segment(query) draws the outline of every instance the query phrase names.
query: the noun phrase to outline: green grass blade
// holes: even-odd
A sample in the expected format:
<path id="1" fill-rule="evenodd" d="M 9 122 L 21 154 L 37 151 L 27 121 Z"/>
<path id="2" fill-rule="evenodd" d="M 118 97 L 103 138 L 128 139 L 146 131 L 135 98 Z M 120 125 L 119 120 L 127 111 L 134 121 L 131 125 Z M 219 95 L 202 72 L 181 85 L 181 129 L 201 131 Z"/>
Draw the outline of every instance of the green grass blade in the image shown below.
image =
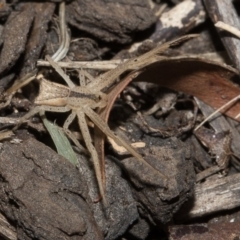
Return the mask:
<path id="1" fill-rule="evenodd" d="M 44 113 L 40 113 L 41 116 L 44 124 L 50 135 L 56 147 L 58 154 L 64 157 L 68 160 L 74 165 L 76 166 L 78 164 L 78 160 L 76 155 L 72 148 L 72 147 L 68 139 L 65 135 L 62 129 L 62 128 L 59 127 L 51 122 L 47 120 Z"/>

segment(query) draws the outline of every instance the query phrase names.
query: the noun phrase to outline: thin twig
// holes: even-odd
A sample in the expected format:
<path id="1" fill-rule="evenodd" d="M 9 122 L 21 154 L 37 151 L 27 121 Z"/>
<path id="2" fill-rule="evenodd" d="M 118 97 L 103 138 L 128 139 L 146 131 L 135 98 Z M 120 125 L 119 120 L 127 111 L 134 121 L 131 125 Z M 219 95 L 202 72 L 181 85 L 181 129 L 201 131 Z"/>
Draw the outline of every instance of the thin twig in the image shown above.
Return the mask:
<path id="1" fill-rule="evenodd" d="M 226 31 L 233 34 L 234 35 L 239 38 L 240 38 L 240 31 L 236 28 L 232 26 L 221 21 L 218 21 L 215 25 L 216 27 Z"/>
<path id="2" fill-rule="evenodd" d="M 58 66 L 62 68 L 73 69 L 87 69 L 106 70 L 110 70 L 115 68 L 119 65 L 127 61 L 129 59 L 123 59 L 121 60 L 116 60 L 96 61 L 80 61 L 68 62 L 64 62 L 58 61 Z M 187 57 L 192 58 L 207 58 L 205 59 L 221 62 L 225 62 L 226 54 L 225 52 L 209 52 L 211 53 L 197 54 L 191 54 L 187 55 Z M 37 66 L 46 67 L 51 67 L 51 65 L 48 61 L 42 60 L 38 60 L 37 65 Z M 138 67 L 131 69 L 132 70 L 138 69 L 136 68 Z"/>
<path id="3" fill-rule="evenodd" d="M 47 59 L 51 65 L 60 75 L 66 82 L 70 88 L 73 88 L 75 86 L 71 80 L 70 79 L 68 75 L 66 75 L 62 69 L 63 68 L 60 68 L 58 64 L 54 61 L 53 60 L 48 54 L 46 57 Z"/>
<path id="4" fill-rule="evenodd" d="M 100 61 L 83 61 L 65 62 L 58 62 L 59 67 L 64 68 L 79 69 L 84 68 L 91 69 L 108 70 L 116 68 L 118 65 L 128 60 L 129 59 L 126 59 L 122 60 L 118 60 Z M 50 67 L 51 66 L 49 62 L 47 61 L 42 60 L 38 60 L 37 65 L 38 66 Z"/>

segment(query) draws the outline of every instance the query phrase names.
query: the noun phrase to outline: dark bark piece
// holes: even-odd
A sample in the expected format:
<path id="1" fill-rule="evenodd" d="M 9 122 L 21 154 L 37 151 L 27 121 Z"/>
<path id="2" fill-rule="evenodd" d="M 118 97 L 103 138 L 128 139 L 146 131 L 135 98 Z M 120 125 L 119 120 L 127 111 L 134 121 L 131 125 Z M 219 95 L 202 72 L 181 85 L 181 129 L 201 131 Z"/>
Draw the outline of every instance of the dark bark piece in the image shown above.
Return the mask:
<path id="1" fill-rule="evenodd" d="M 92 61 L 96 59 L 99 59 L 105 52 L 109 51 L 109 48 L 107 47 L 102 48 L 102 49 L 98 47 L 98 43 L 94 40 L 89 38 L 82 38 L 77 41 L 75 41 L 71 42 L 69 50 L 67 55 L 71 60 L 72 61 Z"/>
<path id="2" fill-rule="evenodd" d="M 188 197 L 191 196 L 192 189 L 195 182 L 195 175 L 192 163 L 192 158 L 185 144 L 175 138 L 162 140 L 161 138 L 153 136 L 149 134 L 144 134 L 140 126 L 143 124 L 140 117 L 136 116 L 129 118 L 129 110 L 125 112 L 120 106 L 118 111 L 115 107 L 111 116 L 110 124 L 118 121 L 122 122 L 121 127 L 116 129 L 112 124 L 109 128 L 114 129 L 115 133 L 123 139 L 131 139 L 132 142 L 138 143 L 142 142 L 147 145 L 143 148 L 137 148 L 137 151 L 156 169 L 169 178 L 170 179 L 165 179 L 160 176 L 152 169 L 141 163 L 136 158 L 130 158 L 122 160 L 122 162 L 126 169 L 126 173 L 132 184 L 132 190 L 136 200 L 141 207 L 140 213 L 141 213 L 146 217 L 151 216 L 157 223 L 161 222 L 165 223 L 171 219 L 173 214 Z M 154 127 L 164 129 L 163 125 L 165 124 L 156 119 Z M 152 89 L 149 93 L 153 93 Z M 123 151 L 120 155 L 124 155 Z M 119 113 L 122 116 L 119 118 Z M 154 118 L 150 115 L 149 118 Z M 139 146 L 142 144 L 135 144 Z M 148 122 L 154 122 L 149 120 Z"/>
<path id="3" fill-rule="evenodd" d="M 116 239 L 121 236 L 138 217 L 137 205 L 132 195 L 131 189 L 128 184 L 126 180 L 121 177 L 122 173 L 118 165 L 111 159 L 107 157 L 105 158 L 106 164 L 106 196 L 109 206 L 104 211 L 102 201 L 96 201 L 99 197 L 99 192 L 95 174 L 92 167 L 91 160 L 81 156 L 80 172 L 82 173 L 87 183 L 89 190 L 89 194 L 93 202 L 95 202 L 92 206 L 94 217 L 101 230 L 104 234 L 106 240 Z"/>
<path id="4" fill-rule="evenodd" d="M 153 13 L 149 6 L 147 1 L 143 1 L 133 0 L 129 1 L 123 0 L 114 1 L 98 0 L 78 0 L 76 1 L 72 1 L 67 7 L 67 11 L 66 13 L 68 22 L 79 29 L 88 33 L 101 40 L 108 42 L 115 42 L 119 43 L 124 44 L 131 42 L 134 34 L 140 31 L 142 31 L 150 27 L 156 20 L 156 18 Z"/>
<path id="5" fill-rule="evenodd" d="M 46 2 L 44 3 L 32 3 L 32 9 L 33 9 L 35 13 L 35 17 L 28 41 L 24 58 L 24 65 L 21 71 L 21 74 L 25 74 L 31 71 L 35 68 L 37 60 L 38 60 L 43 47 L 45 44 L 47 38 L 47 34 L 48 24 L 51 19 L 54 12 L 55 6 L 55 4 Z"/>
<path id="6" fill-rule="evenodd" d="M 220 223 L 216 222 L 218 223 L 204 224 L 182 225 L 171 226 L 169 229 L 170 234 L 169 239 L 172 240 L 196 240 L 194 239 L 203 240 L 211 240 L 215 239 L 222 240 L 238 240 L 240 237 L 240 223 L 230 222 Z"/>
<path id="7" fill-rule="evenodd" d="M 59 46 L 59 36 L 56 30 L 52 27 L 51 27 L 48 32 L 47 34 L 47 38 L 46 45 L 44 51 L 45 55 L 50 55 L 50 56 L 52 55 L 58 50 Z"/>
<path id="8" fill-rule="evenodd" d="M 205 5 L 209 15 L 214 23 L 218 21 L 222 21 L 225 23 L 235 27 L 235 28 L 240 29 L 240 22 L 239 17 L 233 5 L 232 1 L 226 0 L 204 0 Z M 224 31 L 218 29 L 221 39 L 228 53 L 230 58 L 234 64 L 236 68 L 240 71 L 240 59 L 239 54 L 235 54 L 239 52 L 240 52 L 240 40 L 231 34 L 227 33 Z"/>
<path id="9" fill-rule="evenodd" d="M 34 15 L 34 10 L 32 7 L 32 3 L 25 3 L 20 11 L 11 12 L 3 31 L 3 47 L 0 56 L 0 74 L 8 70 L 13 66 L 25 49 L 26 42 L 28 37 L 28 33 L 33 21 Z"/>
<path id="10" fill-rule="evenodd" d="M 231 137 L 230 130 L 224 132 L 224 131 L 217 133 L 214 130 L 203 127 L 201 127 L 201 128 L 194 132 L 195 136 L 201 141 L 203 145 L 207 147 L 210 153 L 215 159 L 217 165 L 223 169 L 225 169 L 228 167 L 230 155 L 231 155 L 231 148 L 230 150 L 231 142 Z"/>
<path id="11" fill-rule="evenodd" d="M 1 213 L 0 215 L 0 235 L 3 239 L 10 240 L 17 240 L 16 230 L 7 220 Z"/>
<path id="12" fill-rule="evenodd" d="M 7 86 L 8 88 L 11 81 L 12 83 L 13 78 L 14 80 L 15 74 L 12 73 L 8 75 L 3 77 L 3 78 L 0 79 L 0 94 L 4 94 L 3 93 L 7 88 Z"/>
<path id="13" fill-rule="evenodd" d="M 150 224 L 143 218 L 139 218 L 134 224 L 128 231 L 127 234 L 126 239 L 147 239 L 148 235 L 150 231 Z"/>
<path id="14" fill-rule="evenodd" d="M 11 10 L 10 6 L 9 5 L 8 3 L 7 5 L 5 1 L 1 1 L 0 4 L 0 19 L 4 19 L 5 18 L 10 14 Z"/>
<path id="15" fill-rule="evenodd" d="M 155 168 L 169 178 L 167 180 L 160 178 L 152 169 L 148 168 L 137 161 L 133 158 L 123 160 L 123 164 L 127 170 L 130 180 L 133 185 L 132 189 L 134 197 L 141 207 L 141 213 L 146 218 L 150 215 L 153 220 L 157 223 L 167 223 L 172 219 L 173 215 L 180 207 L 192 194 L 195 181 L 195 175 L 190 151 L 185 144 L 175 138 L 164 140 L 147 136 L 142 140 L 146 143 L 150 145 L 144 149 L 144 158 Z M 164 187 L 165 181 L 167 181 L 165 186 Z"/>
<path id="16" fill-rule="evenodd" d="M 206 18 L 206 14 L 201 0 L 187 0 L 178 4 L 167 12 L 164 12 L 157 23 L 155 33 L 149 38 L 156 42 L 164 42 L 169 40 L 175 37 L 180 36 L 188 32 L 195 27 L 204 22 Z"/>
<path id="17" fill-rule="evenodd" d="M 173 4 L 177 4 L 184 1 L 185 0 L 170 0 Z"/>
<path id="18" fill-rule="evenodd" d="M 175 217 L 177 220 L 182 221 L 198 217 L 201 217 L 221 211 L 232 209 L 240 206 L 239 200 L 240 194 L 240 174 L 235 174 L 222 178 L 218 178 L 207 181 L 196 186 L 194 192 L 194 198 L 184 204 L 180 210 Z"/>
<path id="19" fill-rule="evenodd" d="M 222 213 L 224 214 L 219 213 L 221 214 L 216 214 L 212 216 L 210 216 L 210 220 L 209 218 L 208 223 L 214 223 L 218 222 L 220 223 L 231 222 L 235 221 L 234 222 L 240 223 L 240 209 L 239 208 L 225 212 Z"/>
<path id="20" fill-rule="evenodd" d="M 193 134 L 192 136 L 185 141 L 190 147 L 192 152 L 194 153 L 193 157 L 194 161 L 194 165 L 195 165 L 197 169 L 198 167 L 200 171 L 201 170 L 211 167 L 209 166 L 212 166 L 212 160 L 208 153 L 207 153 L 203 147 L 199 142 Z"/>
<path id="21" fill-rule="evenodd" d="M 199 36 L 181 44 L 181 45 L 176 48 L 171 49 L 170 54 L 169 56 L 173 56 L 173 57 L 178 55 L 180 56 L 183 54 L 196 54 L 200 56 L 205 53 L 212 53 L 217 52 L 222 54 L 224 53 L 223 48 L 224 48 L 220 39 L 217 32 L 213 26 L 209 26 L 209 28 L 201 32 Z M 207 23 L 204 24 L 206 25 L 211 25 L 210 18 Z M 228 58 L 224 59 L 228 60 L 228 64 L 230 62 Z M 223 62 L 227 63 L 227 60 Z"/>
<path id="22" fill-rule="evenodd" d="M 235 156 L 240 157 L 240 150 L 239 146 L 240 138 L 240 133 L 239 122 L 236 121 L 232 119 L 224 117 L 221 113 L 218 113 L 214 118 L 209 120 L 208 123 L 215 131 L 217 133 L 225 131 L 230 131 L 231 137 L 232 139 L 231 144 L 231 148 Z M 214 112 L 214 109 L 201 101 L 197 99 L 195 99 L 201 111 L 205 118 L 209 116 L 210 114 Z"/>
<path id="23" fill-rule="evenodd" d="M 18 239 L 78 239 L 103 239 L 86 201 L 89 201 L 88 190 L 83 178 L 77 169 L 67 161 L 52 150 L 36 140 L 31 139 L 23 141 L 21 144 L 14 145 L 10 143 L 6 143 L 1 147 L 0 162 L 1 185 L 0 196 L 0 207 L 1 211 L 7 218 L 16 223 Z"/>
<path id="24" fill-rule="evenodd" d="M 2 35 L 4 27 L 1 23 L 0 25 L 0 44 L 2 44 Z"/>

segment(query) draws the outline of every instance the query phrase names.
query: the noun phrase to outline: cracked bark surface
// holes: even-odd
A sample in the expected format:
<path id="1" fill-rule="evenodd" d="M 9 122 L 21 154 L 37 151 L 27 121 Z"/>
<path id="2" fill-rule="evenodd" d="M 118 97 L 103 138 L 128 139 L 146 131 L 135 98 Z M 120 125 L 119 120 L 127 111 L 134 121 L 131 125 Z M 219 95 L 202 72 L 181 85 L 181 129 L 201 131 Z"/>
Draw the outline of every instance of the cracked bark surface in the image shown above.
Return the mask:
<path id="1" fill-rule="evenodd" d="M 0 208 L 7 218 L 13 222 L 17 223 L 17 233 L 18 239 L 104 239 L 96 223 L 89 207 L 90 201 L 87 186 L 78 170 L 62 157 L 58 155 L 52 150 L 36 140 L 31 138 L 16 145 L 9 143 L 4 143 L 1 149 L 0 158 L 0 170 L 1 174 L 0 189 Z"/>
<path id="2" fill-rule="evenodd" d="M 88 33 L 101 40 L 109 42 L 115 42 L 119 43 L 124 44 L 131 42 L 134 35 L 134 33 L 145 30 L 155 23 L 156 18 L 151 10 L 147 1 L 143 1 L 133 0 L 129 1 L 123 0 L 117 2 L 113 1 L 95 0 L 88 1 L 82 0 L 78 0 L 76 1 L 72 1 L 67 7 L 67 11 L 66 13 L 68 22 L 79 29 Z"/>

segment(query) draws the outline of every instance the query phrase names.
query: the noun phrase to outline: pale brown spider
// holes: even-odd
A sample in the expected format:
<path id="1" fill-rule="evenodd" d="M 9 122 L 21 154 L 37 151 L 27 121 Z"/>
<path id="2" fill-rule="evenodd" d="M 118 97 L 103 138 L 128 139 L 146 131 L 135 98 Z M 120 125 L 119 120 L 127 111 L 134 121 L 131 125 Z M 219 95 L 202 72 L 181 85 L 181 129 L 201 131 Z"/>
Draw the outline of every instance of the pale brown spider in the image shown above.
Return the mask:
<path id="1" fill-rule="evenodd" d="M 82 72 L 80 79 L 80 86 L 76 86 L 64 72 L 50 56 L 46 57 L 52 66 L 61 76 L 64 79 L 68 86 L 66 86 L 48 81 L 41 74 L 37 77 L 40 81 L 40 91 L 38 96 L 35 101 L 36 107 L 20 119 L 18 126 L 32 116 L 42 111 L 57 112 L 71 112 L 63 125 L 63 129 L 70 139 L 74 142 L 76 146 L 81 147 L 81 146 L 74 134 L 68 129 L 73 120 L 77 117 L 80 129 L 86 146 L 91 155 L 101 196 L 102 196 L 105 204 L 107 203 L 104 192 L 103 179 L 98 155 L 92 141 L 86 120 L 86 116 L 106 135 L 114 140 L 118 144 L 126 148 L 128 152 L 135 157 L 147 167 L 151 168 L 163 179 L 167 180 L 166 176 L 158 171 L 145 161 L 141 155 L 128 143 L 116 135 L 94 110 L 97 108 L 103 108 L 107 105 L 108 96 L 104 92 L 115 83 L 115 80 L 124 72 L 129 69 L 134 69 L 139 68 L 157 60 L 160 60 L 158 54 L 171 46 L 195 36 L 197 35 L 188 35 L 164 44 L 137 58 L 133 58 L 120 65 L 116 68 L 105 73 L 94 79 L 93 77 L 86 72 Z M 89 78 L 92 81 L 86 85 L 85 77 Z"/>

